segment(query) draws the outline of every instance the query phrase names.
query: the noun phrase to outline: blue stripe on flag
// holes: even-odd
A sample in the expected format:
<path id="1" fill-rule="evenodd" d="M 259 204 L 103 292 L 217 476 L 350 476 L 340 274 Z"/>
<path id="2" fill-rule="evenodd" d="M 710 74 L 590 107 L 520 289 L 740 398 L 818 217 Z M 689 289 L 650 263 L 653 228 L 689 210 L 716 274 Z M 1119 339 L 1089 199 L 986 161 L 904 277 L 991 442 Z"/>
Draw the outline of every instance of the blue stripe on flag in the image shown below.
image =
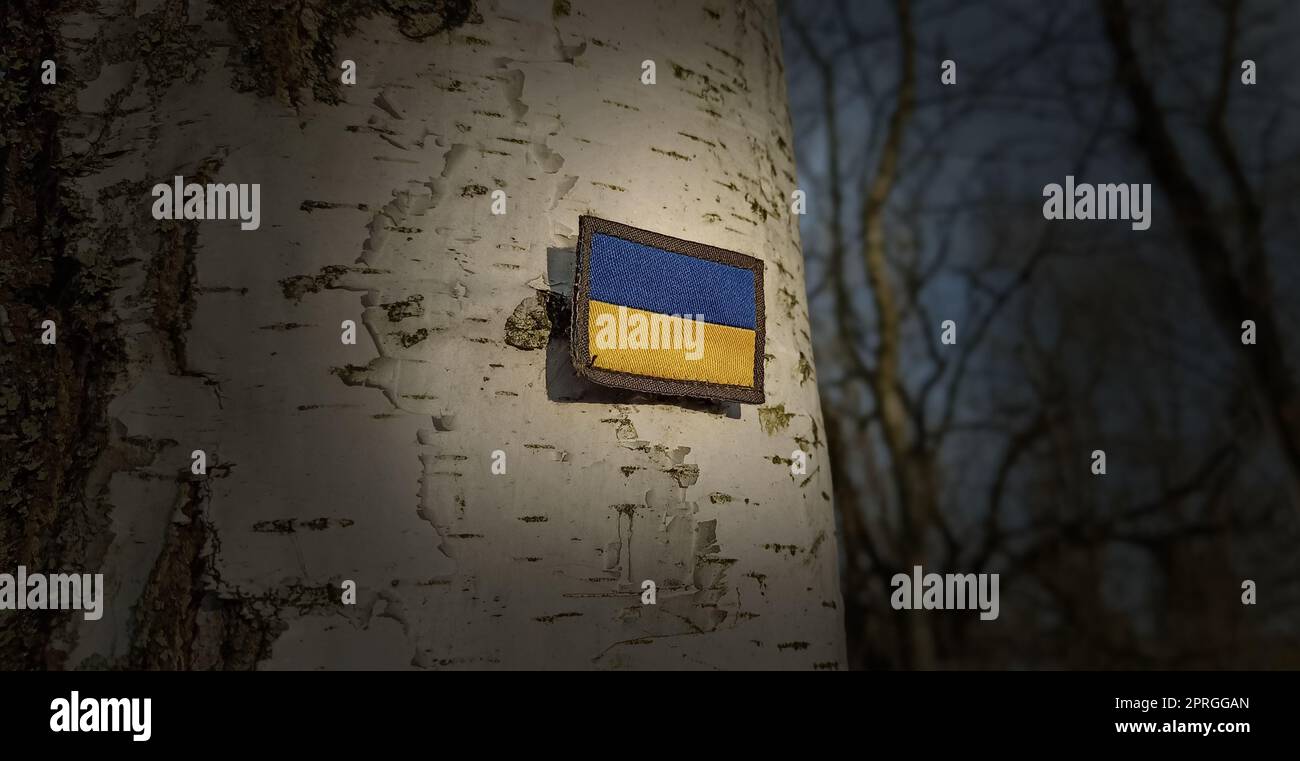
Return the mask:
<path id="1" fill-rule="evenodd" d="M 705 322 L 754 330 L 756 325 L 755 276 L 753 271 L 671 252 L 599 233 L 592 236 L 590 260 L 590 299 L 666 314 L 702 315 Z"/>

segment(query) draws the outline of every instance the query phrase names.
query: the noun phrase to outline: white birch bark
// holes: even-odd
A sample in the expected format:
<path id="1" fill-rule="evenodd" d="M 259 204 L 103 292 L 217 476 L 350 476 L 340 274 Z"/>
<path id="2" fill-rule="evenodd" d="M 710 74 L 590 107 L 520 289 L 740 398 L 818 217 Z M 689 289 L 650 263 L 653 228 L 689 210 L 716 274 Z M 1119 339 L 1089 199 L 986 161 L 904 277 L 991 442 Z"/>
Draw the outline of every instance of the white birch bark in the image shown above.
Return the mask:
<path id="1" fill-rule="evenodd" d="M 243 3 L 138 3 L 133 17 L 83 15 L 62 21 L 80 116 L 68 122 L 68 149 L 102 157 L 74 186 L 94 234 L 78 247 L 120 259 L 113 300 L 126 355 L 108 410 L 109 439 L 90 475 L 107 528 L 85 558 L 109 575 L 107 615 L 69 631 L 69 668 L 97 663 L 176 667 L 839 667 L 844 649 L 830 480 L 810 346 L 797 218 L 789 210 L 796 179 L 775 8 L 767 2 L 704 4 L 481 2 L 464 25 L 425 16 L 378 12 L 338 25 L 339 3 L 294 4 L 296 18 L 239 16 Z M 767 264 L 767 404 L 732 408 L 623 397 L 574 387 L 559 339 L 546 348 L 520 348 L 538 335 L 508 319 L 542 290 L 564 291 L 580 214 L 586 213 L 750 254 Z M 248 233 L 233 222 L 154 222 L 147 188 L 176 176 L 261 184 L 261 229 Z M 808 475 L 792 475 L 788 459 L 800 447 L 808 452 Z M 357 85 L 336 85 L 344 58 L 357 63 Z M 188 474 L 194 449 L 208 453 L 207 477 Z M 641 581 L 659 584 L 657 605 L 641 604 Z M 358 323 L 357 345 L 340 343 L 340 323 Z M 343 580 L 357 583 L 357 605 L 339 603 Z M 507 193 L 507 214 L 490 213 L 495 189 Z M 491 475 L 493 450 L 505 452 L 507 473 Z M 657 84 L 641 83 L 645 59 L 656 61 Z"/>

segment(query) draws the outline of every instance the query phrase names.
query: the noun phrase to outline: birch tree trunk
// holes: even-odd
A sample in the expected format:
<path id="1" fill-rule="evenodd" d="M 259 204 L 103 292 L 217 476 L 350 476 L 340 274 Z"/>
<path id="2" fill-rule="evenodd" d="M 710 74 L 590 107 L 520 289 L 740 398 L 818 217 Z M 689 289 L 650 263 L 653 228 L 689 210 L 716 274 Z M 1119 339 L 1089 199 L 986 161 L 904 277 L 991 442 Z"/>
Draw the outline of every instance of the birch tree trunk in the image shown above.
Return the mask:
<path id="1" fill-rule="evenodd" d="M 6 666 L 189 668 L 314 667 L 839 667 L 844 652 L 830 478 L 812 362 L 797 221 L 788 204 L 796 183 L 776 15 L 771 3 L 470 2 L 169 0 L 10 6 L 26 27 L 3 47 L 30 69 L 5 81 L 9 109 L 28 108 L 36 117 L 6 122 L 4 251 L 5 429 L 19 432 L 4 473 L 11 495 L 3 521 L 3 565 L 106 573 L 104 620 L 10 618 L 1 635 Z M 763 407 L 674 402 L 582 386 L 568 366 L 564 307 L 579 216 L 585 212 L 752 255 L 767 262 L 767 402 Z M 194 182 L 261 183 L 261 229 L 242 232 L 236 222 L 154 221 L 149 188 L 178 174 Z M 39 59 L 59 61 L 58 85 L 38 85 Z M 40 345 L 40 322 L 57 321 L 58 345 Z M 791 474 L 793 450 L 809 452 L 807 474 Z M 657 604 L 642 605 L 642 580 L 658 584 Z M 356 345 L 340 342 L 343 320 L 357 321 Z M 340 83 L 342 61 L 356 62 L 356 85 Z M 207 475 L 191 474 L 192 451 L 206 453 Z M 505 191 L 506 214 L 492 214 L 493 190 Z M 645 59 L 655 61 L 657 84 L 642 84 Z M 355 606 L 340 602 L 347 580 L 358 588 Z"/>

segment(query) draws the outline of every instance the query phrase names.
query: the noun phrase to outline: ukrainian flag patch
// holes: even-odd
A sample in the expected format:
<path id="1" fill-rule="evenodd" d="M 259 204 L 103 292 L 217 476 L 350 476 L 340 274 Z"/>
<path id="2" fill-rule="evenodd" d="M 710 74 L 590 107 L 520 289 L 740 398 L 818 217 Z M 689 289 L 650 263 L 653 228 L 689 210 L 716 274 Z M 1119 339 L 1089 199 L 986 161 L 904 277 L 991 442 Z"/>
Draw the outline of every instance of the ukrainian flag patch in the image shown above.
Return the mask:
<path id="1" fill-rule="evenodd" d="M 672 237 L 591 216 L 581 216 L 571 342 L 575 366 L 580 374 L 598 384 L 658 394 L 698 397 L 752 403 L 763 403 L 763 362 L 765 338 L 762 261 L 743 254 Z"/>

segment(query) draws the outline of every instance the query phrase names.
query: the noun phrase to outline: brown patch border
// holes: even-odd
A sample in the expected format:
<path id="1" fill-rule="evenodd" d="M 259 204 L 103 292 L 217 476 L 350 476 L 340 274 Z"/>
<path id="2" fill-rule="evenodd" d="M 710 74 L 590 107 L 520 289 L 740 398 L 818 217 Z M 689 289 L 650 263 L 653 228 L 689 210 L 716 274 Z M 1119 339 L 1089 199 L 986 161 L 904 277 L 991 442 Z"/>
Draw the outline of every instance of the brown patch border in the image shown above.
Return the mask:
<path id="1" fill-rule="evenodd" d="M 764 261 L 732 251 L 681 239 L 588 215 L 580 215 L 574 286 L 573 317 L 570 336 L 572 360 L 579 375 L 600 385 L 664 395 L 683 396 L 757 404 L 764 403 L 765 310 L 764 297 Z M 754 368 L 754 386 L 743 386 L 659 378 L 594 367 L 590 353 L 588 327 L 590 294 L 589 279 L 592 236 L 598 233 L 696 258 L 749 270 L 754 274 L 756 318 Z"/>

